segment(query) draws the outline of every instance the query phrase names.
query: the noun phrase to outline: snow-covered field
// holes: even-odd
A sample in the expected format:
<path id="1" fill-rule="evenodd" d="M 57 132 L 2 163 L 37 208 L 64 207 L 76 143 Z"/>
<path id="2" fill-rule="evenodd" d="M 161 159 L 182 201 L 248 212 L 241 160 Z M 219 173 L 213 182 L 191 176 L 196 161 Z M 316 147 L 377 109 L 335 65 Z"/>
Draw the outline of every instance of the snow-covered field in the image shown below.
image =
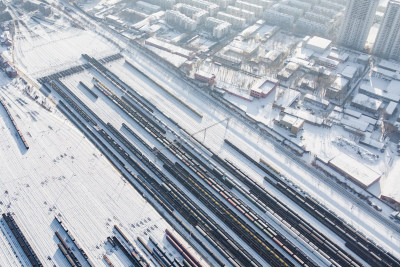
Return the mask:
<path id="1" fill-rule="evenodd" d="M 101 36 L 89 30 L 83 30 L 67 26 L 66 22 L 56 22 L 56 24 L 44 26 L 29 19 L 27 23 L 29 29 L 20 25 L 20 31 L 19 35 L 25 37 L 17 41 L 15 47 L 15 57 L 17 67 L 27 73 L 36 78 L 61 70 L 77 64 L 75 63 L 80 60 L 82 54 L 88 54 L 98 57 L 103 57 L 115 51 L 115 47 Z"/>

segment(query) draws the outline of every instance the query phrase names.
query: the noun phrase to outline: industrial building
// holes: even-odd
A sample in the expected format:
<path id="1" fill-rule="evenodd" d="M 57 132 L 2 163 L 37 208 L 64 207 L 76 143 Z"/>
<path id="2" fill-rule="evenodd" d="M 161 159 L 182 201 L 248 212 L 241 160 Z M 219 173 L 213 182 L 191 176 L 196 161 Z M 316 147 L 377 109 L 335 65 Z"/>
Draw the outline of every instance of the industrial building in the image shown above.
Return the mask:
<path id="1" fill-rule="evenodd" d="M 178 55 L 185 58 L 189 60 L 192 60 L 195 56 L 196 54 L 192 51 L 184 49 L 180 47 L 157 39 L 152 37 L 151 37 L 144 41 L 146 45 L 152 46 L 172 54 Z"/>
<path id="2" fill-rule="evenodd" d="M 195 78 L 196 80 L 210 84 L 210 85 L 214 83 L 215 81 L 216 76 L 213 74 L 211 74 L 200 70 L 195 73 Z"/>
<path id="3" fill-rule="evenodd" d="M 318 107 L 323 109 L 327 109 L 330 104 L 330 102 L 320 97 L 318 97 L 314 95 L 310 94 L 306 94 L 304 97 L 304 102 L 308 102 Z"/>
<path id="4" fill-rule="evenodd" d="M 306 48 L 310 49 L 316 52 L 321 54 L 323 53 L 331 46 L 332 42 L 330 40 L 316 36 L 313 36 L 308 40 L 306 44 Z"/>
<path id="5" fill-rule="evenodd" d="M 270 79 L 268 78 L 264 78 L 266 79 L 263 79 L 252 87 L 250 91 L 250 95 L 256 98 L 264 98 L 268 96 L 270 94 L 277 88 L 278 84 L 278 82 Z"/>
<path id="6" fill-rule="evenodd" d="M 293 134 L 297 134 L 302 128 L 304 125 L 304 120 L 294 116 L 287 114 L 286 114 L 279 120 L 275 120 L 274 123 L 288 130 Z"/>
<path id="7" fill-rule="evenodd" d="M 349 48 L 357 50 L 363 50 L 371 27 L 373 23 L 375 14 L 379 1 L 380 0 L 348 0 L 347 2 L 345 14 L 338 36 L 338 44 L 342 45 Z"/>
<path id="8" fill-rule="evenodd" d="M 383 102 L 379 100 L 360 93 L 353 98 L 351 105 L 361 110 L 374 114 L 374 115 L 378 115 L 378 112 L 381 110 Z"/>
<path id="9" fill-rule="evenodd" d="M 396 0 L 390 0 L 387 6 L 384 17 L 379 30 L 373 49 L 373 54 L 384 58 L 396 60 L 400 60 L 400 5 L 400 1 Z"/>
<path id="10" fill-rule="evenodd" d="M 365 189 L 372 185 L 380 179 L 381 175 L 377 173 L 373 170 L 361 163 L 357 160 L 347 155 L 342 153 L 335 157 L 329 161 L 328 165 L 341 174 L 345 177 L 349 179 L 356 184 Z"/>

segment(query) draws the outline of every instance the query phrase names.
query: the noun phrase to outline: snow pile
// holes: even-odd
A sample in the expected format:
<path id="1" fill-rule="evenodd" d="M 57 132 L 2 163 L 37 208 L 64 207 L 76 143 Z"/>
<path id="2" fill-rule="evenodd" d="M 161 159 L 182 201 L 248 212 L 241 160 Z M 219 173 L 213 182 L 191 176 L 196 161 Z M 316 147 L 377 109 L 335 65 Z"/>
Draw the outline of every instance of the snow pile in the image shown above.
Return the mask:
<path id="1" fill-rule="evenodd" d="M 332 142 L 337 146 L 343 148 L 348 151 L 351 152 L 355 153 L 357 155 L 361 158 L 373 163 L 379 160 L 379 155 L 373 153 L 361 147 L 354 142 L 343 137 L 339 136 Z"/>

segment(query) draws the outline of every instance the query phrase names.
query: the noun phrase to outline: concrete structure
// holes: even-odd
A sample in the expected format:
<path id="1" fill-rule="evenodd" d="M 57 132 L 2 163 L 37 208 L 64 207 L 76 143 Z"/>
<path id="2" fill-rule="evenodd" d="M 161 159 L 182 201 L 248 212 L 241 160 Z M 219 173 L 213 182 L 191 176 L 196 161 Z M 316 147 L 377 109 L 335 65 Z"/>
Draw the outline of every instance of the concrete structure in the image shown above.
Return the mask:
<path id="1" fill-rule="evenodd" d="M 197 7 L 191 6 L 187 4 L 179 3 L 174 6 L 174 9 L 189 17 L 199 23 L 203 22 L 208 15 L 208 13 L 207 11 Z"/>
<path id="2" fill-rule="evenodd" d="M 286 14 L 270 9 L 268 9 L 264 11 L 264 17 L 267 23 L 273 25 L 282 26 L 280 27 L 290 28 L 294 25 L 295 17 L 291 15 Z"/>
<path id="3" fill-rule="evenodd" d="M 174 0 L 144 0 L 147 2 L 151 4 L 160 6 L 164 8 L 165 9 L 171 9 L 173 5 L 174 5 L 176 1 Z"/>
<path id="4" fill-rule="evenodd" d="M 185 58 L 189 60 L 191 60 L 196 56 L 195 52 L 179 47 L 157 39 L 152 37 L 149 38 L 145 40 L 145 44 L 151 46 L 155 47 L 164 51 L 166 51 L 172 54 L 178 55 Z"/>
<path id="5" fill-rule="evenodd" d="M 217 17 L 218 19 L 223 20 L 231 24 L 234 28 L 238 28 L 239 29 L 244 28 L 246 24 L 246 20 L 240 17 L 236 16 L 223 12 L 218 12 Z"/>
<path id="6" fill-rule="evenodd" d="M 400 0 L 390 0 L 387 6 L 387 8 L 376 39 L 373 49 L 373 54 L 377 55 L 377 56 L 389 59 L 400 60 L 400 4 Z"/>
<path id="7" fill-rule="evenodd" d="M 325 96 L 329 98 L 338 100 L 342 98 L 347 93 L 349 82 L 349 80 L 340 75 L 338 75 L 335 80 L 331 85 L 326 91 L 326 95 Z"/>
<path id="8" fill-rule="evenodd" d="M 216 76 L 213 74 L 211 74 L 200 70 L 195 73 L 195 78 L 196 80 L 210 84 L 210 85 L 214 83 L 215 81 Z"/>
<path id="9" fill-rule="evenodd" d="M 257 17 L 261 17 L 263 12 L 263 7 L 259 5 L 254 4 L 243 1 L 236 1 L 235 6 L 241 9 L 249 11 L 254 12 Z"/>
<path id="10" fill-rule="evenodd" d="M 197 22 L 189 17 L 175 10 L 167 10 L 165 13 L 165 18 L 167 23 L 175 27 L 177 27 L 183 30 L 187 31 L 191 31 L 195 30 L 197 26 Z"/>
<path id="11" fill-rule="evenodd" d="M 226 10 L 226 13 L 239 17 L 240 17 L 246 20 L 246 22 L 251 23 L 255 21 L 257 19 L 254 12 L 243 9 L 241 9 L 237 7 L 232 6 L 228 6 Z"/>
<path id="12" fill-rule="evenodd" d="M 358 73 L 358 69 L 356 67 L 352 66 L 346 66 L 346 67 L 341 73 L 342 76 L 350 80 L 352 80 L 357 74 Z"/>
<path id="13" fill-rule="evenodd" d="M 156 5 L 141 1 L 137 1 L 139 2 L 136 2 L 137 7 L 138 7 L 147 11 L 151 13 L 153 13 L 157 12 L 161 10 L 161 7 L 157 5 Z"/>
<path id="14" fill-rule="evenodd" d="M 216 4 L 208 1 L 200 0 L 178 0 L 177 2 L 183 3 L 196 7 L 206 10 L 209 12 L 210 16 L 214 16 L 217 12 L 219 10 L 219 6 Z"/>
<path id="15" fill-rule="evenodd" d="M 342 153 L 330 160 L 328 164 L 330 166 L 335 170 L 356 184 L 365 189 L 372 185 L 380 179 L 381 175 L 377 173 L 373 170 L 361 163 L 357 160 L 347 155 Z"/>
<path id="16" fill-rule="evenodd" d="M 301 32 L 307 34 L 318 34 L 324 36 L 328 36 L 331 29 L 328 25 L 310 20 L 305 18 L 301 18 L 296 21 L 296 29 Z"/>
<path id="17" fill-rule="evenodd" d="M 304 101 L 307 102 L 312 103 L 314 105 L 319 107 L 323 109 L 327 109 L 330 103 L 330 102 L 320 97 L 314 96 L 316 95 L 306 94 L 304 97 Z"/>
<path id="18" fill-rule="evenodd" d="M 331 45 L 332 41 L 331 41 L 327 39 L 316 36 L 314 36 L 308 40 L 306 46 L 306 48 L 310 49 L 318 53 L 322 53 L 321 54 L 327 50 Z"/>
<path id="19" fill-rule="evenodd" d="M 205 28 L 211 30 L 212 30 L 212 36 L 215 38 L 219 39 L 225 36 L 229 33 L 230 30 L 232 25 L 229 23 L 223 20 L 218 19 L 213 17 L 207 17 L 205 21 Z"/>
<path id="20" fill-rule="evenodd" d="M 373 23 L 375 14 L 379 1 L 380 0 L 348 0 L 347 2 L 345 15 L 338 35 L 338 44 L 357 50 L 363 50 L 371 27 Z"/>
<path id="21" fill-rule="evenodd" d="M 360 93 L 353 98 L 351 105 L 361 110 L 377 115 L 382 106 L 382 101 L 379 100 Z"/>
<path id="22" fill-rule="evenodd" d="M 278 84 L 277 81 L 273 81 L 267 78 L 266 78 L 258 82 L 255 86 L 254 85 L 250 91 L 250 95 L 256 98 L 264 98 L 266 97 L 277 88 Z"/>
<path id="23" fill-rule="evenodd" d="M 275 120 L 275 123 L 280 126 L 288 130 L 293 134 L 297 134 L 302 128 L 304 124 L 305 121 L 302 119 L 298 118 L 298 117 L 287 114 L 286 114 L 279 120 Z"/>
<path id="24" fill-rule="evenodd" d="M 387 106 L 385 110 L 385 115 L 387 115 L 389 117 L 393 115 L 396 111 L 397 109 L 397 105 L 399 105 L 395 102 L 391 101 Z"/>
<path id="25" fill-rule="evenodd" d="M 362 82 L 360 86 L 359 91 L 361 93 L 380 100 L 387 101 L 400 102 L 400 81 L 396 80 L 387 81 L 389 80 L 373 77 L 368 81 Z"/>

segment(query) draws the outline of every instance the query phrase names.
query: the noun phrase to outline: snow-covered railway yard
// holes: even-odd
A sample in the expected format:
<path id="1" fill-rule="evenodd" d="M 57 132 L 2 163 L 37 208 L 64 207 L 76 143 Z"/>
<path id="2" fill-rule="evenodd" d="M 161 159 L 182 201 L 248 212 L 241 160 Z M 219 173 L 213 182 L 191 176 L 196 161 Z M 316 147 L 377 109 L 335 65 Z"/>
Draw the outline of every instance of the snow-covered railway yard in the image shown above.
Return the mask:
<path id="1" fill-rule="evenodd" d="M 106 158 L 58 111 L 49 112 L 22 94 L 21 85 L 10 85 L 2 90 L 2 95 L 24 133 L 27 133 L 30 149 L 26 150 L 18 139 L 9 119 L 3 108 L 1 110 L 1 166 L 2 187 L 1 206 L 2 213 L 13 212 L 17 220 L 44 264 L 51 266 L 51 262 L 46 262 L 48 255 L 56 265 L 61 266 L 67 263 L 58 248 L 54 233 L 59 227 L 54 219 L 58 214 L 67 225 L 70 231 L 83 246 L 90 259 L 97 265 L 103 263 L 102 254 L 112 254 L 113 249 L 104 245 L 107 237 L 111 235 L 115 224 L 125 229 L 128 236 L 134 241 L 138 235 L 147 240 L 149 235 L 161 243 L 164 229 L 169 226 L 154 210 L 121 176 L 108 162 Z M 117 256 L 112 255 L 107 257 L 118 267 Z M 2 260 L 10 259 L 6 254 L 14 254 L 2 246 L 5 251 Z M 15 258 L 7 262 L 3 262 L 4 266 L 13 266 L 12 261 L 18 262 Z M 27 104 L 21 106 L 15 99 L 23 99 Z M 10 230 L 2 227 L 3 232 L 9 234 Z M 118 266 L 127 266 L 121 262 Z"/>
<path id="2" fill-rule="evenodd" d="M 22 76 L 38 79 L 43 85 L 36 101 L 26 95 L 33 93 L 21 79 L 3 79 L 0 97 L 11 114 L 0 106 L 0 184 L 0 208 L 2 215 L 10 212 L 42 264 L 46 266 L 68 266 L 68 257 L 75 255 L 81 266 L 127 266 L 140 264 L 124 253 L 124 249 L 139 255 L 141 261 L 153 266 L 163 266 L 165 258 L 155 256 L 157 248 L 151 240 L 155 240 L 170 259 L 178 259 L 174 266 L 189 262 L 189 266 L 226 265 L 259 266 L 295 265 L 322 266 L 334 264 L 345 266 L 375 265 L 381 259 L 385 264 L 400 257 L 400 228 L 387 218 L 392 209 L 382 203 L 383 212 L 379 213 L 336 186 L 321 178 L 322 174 L 305 166 L 299 159 L 213 98 L 138 49 L 128 44 L 122 52 L 96 32 L 70 27 L 65 16 L 54 25 L 38 20 L 28 22 L 29 29 L 20 23 L 14 50 L 3 53 L 10 61 L 15 57 L 14 63 Z M 30 261 L 3 218 L 0 225 L 0 266 L 30 266 Z M 76 66 L 90 63 L 90 68 L 56 78 L 48 75 Z M 172 230 L 185 249 L 176 249 L 171 235 L 165 233 L 166 229 Z M 109 62 L 93 60 L 115 54 L 122 56 Z M 138 238 L 139 236 L 153 251 L 149 254 Z M 65 241 L 67 250 L 65 255 L 59 246 Z M 25 148 L 20 136 L 24 136 L 30 149 Z M 291 189 L 297 194 L 297 200 L 288 195 Z M 271 168 L 258 163 L 262 158 Z M 285 190 L 278 186 L 282 183 L 285 187 L 296 183 Z M 372 251 L 377 258 L 366 255 Z M 247 153 L 255 162 L 245 157 Z M 125 234 L 135 249 L 125 239 Z"/>

